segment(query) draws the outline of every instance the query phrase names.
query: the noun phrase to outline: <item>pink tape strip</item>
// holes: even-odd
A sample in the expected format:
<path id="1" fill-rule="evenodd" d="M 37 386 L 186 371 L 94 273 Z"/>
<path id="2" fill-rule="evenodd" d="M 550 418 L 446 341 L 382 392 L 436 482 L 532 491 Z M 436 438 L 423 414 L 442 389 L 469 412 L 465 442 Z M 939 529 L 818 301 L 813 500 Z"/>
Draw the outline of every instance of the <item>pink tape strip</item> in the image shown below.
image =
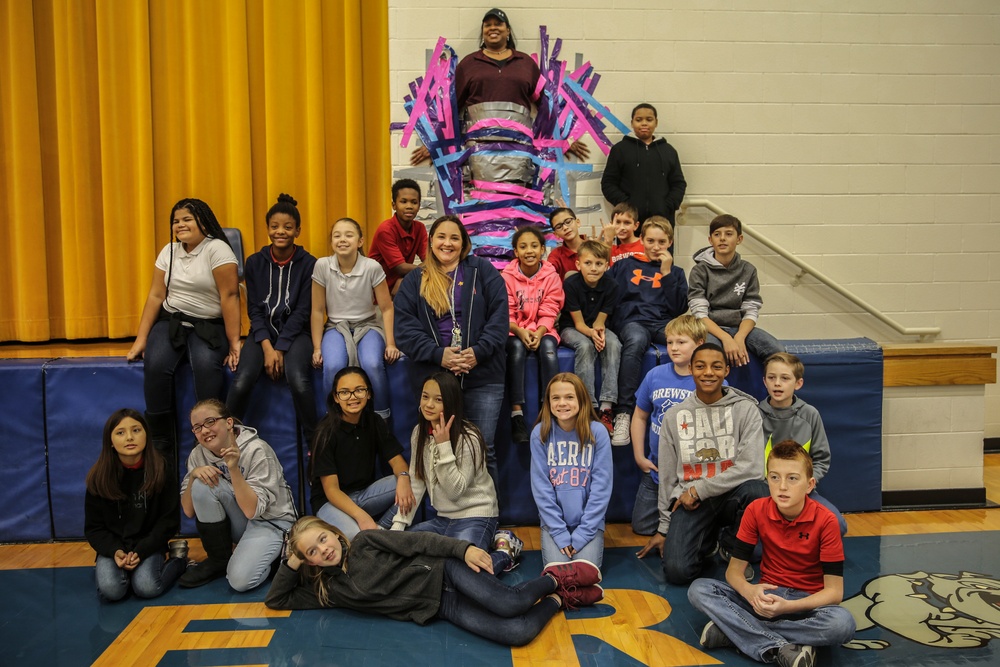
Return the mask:
<path id="1" fill-rule="evenodd" d="M 488 189 L 497 192 L 507 193 L 513 195 L 532 201 L 536 201 L 540 203 L 542 198 L 542 193 L 535 190 L 514 184 L 485 182 L 481 181 L 473 181 L 473 186 L 482 189 Z"/>
<path id="2" fill-rule="evenodd" d="M 470 132 L 485 128 L 496 127 L 518 131 L 526 134 L 532 136 L 532 130 L 524 124 L 505 119 L 493 118 L 489 118 L 478 121 L 471 126 L 467 131 Z"/>
<path id="3" fill-rule="evenodd" d="M 431 59 L 432 66 L 428 70 L 428 74 L 421 83 L 420 87 L 414 99 L 414 105 L 410 113 L 409 118 L 403 132 L 401 146 L 407 146 L 417 123 L 418 119 L 427 112 L 427 98 L 432 82 L 435 77 L 432 71 L 436 69 L 441 53 L 446 42 L 445 38 L 442 35 L 438 40 Z"/>
<path id="4" fill-rule="evenodd" d="M 463 214 L 462 218 L 464 222 L 469 223 L 487 221 L 504 218 L 522 218 L 538 222 L 545 222 L 546 218 L 544 215 L 518 210 L 511 208 L 502 208 L 500 209 L 474 212 Z"/>

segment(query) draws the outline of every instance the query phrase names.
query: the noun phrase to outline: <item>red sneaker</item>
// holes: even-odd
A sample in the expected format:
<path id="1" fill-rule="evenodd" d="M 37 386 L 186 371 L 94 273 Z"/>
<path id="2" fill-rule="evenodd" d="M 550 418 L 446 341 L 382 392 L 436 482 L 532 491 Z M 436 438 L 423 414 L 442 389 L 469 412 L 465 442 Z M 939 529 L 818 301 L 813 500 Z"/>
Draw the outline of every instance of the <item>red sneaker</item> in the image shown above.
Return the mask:
<path id="1" fill-rule="evenodd" d="M 614 420 L 613 413 L 611 409 L 600 410 L 599 417 L 600 421 L 608 430 L 609 434 L 613 433 L 614 427 Z"/>
<path id="2" fill-rule="evenodd" d="M 571 589 L 561 589 L 557 593 L 563 601 L 563 609 L 572 610 L 587 606 L 591 606 L 602 600 L 604 596 L 604 591 L 602 587 L 598 585 L 592 585 L 581 588 Z"/>
<path id="3" fill-rule="evenodd" d="M 541 575 L 552 575 L 557 581 L 560 589 L 571 588 L 582 588 L 598 584 L 603 579 L 600 570 L 594 563 L 583 559 L 577 559 L 569 562 L 555 562 L 547 564 L 543 570 Z"/>

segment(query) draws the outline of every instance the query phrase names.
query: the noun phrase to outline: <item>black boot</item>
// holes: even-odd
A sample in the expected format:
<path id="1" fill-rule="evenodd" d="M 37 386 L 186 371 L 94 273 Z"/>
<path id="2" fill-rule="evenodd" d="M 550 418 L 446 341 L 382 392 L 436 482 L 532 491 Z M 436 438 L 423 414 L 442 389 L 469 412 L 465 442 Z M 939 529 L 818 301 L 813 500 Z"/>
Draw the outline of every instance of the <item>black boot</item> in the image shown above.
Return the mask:
<path id="1" fill-rule="evenodd" d="M 201 586 L 226 575 L 228 563 L 232 554 L 232 542 L 230 521 L 227 517 L 221 521 L 213 523 L 196 522 L 203 546 L 207 554 L 206 560 L 189 567 L 178 583 L 181 588 L 192 588 Z"/>
<path id="2" fill-rule="evenodd" d="M 149 429 L 148 440 L 163 456 L 168 465 L 174 471 L 178 471 L 178 448 L 175 425 L 175 415 L 171 412 L 164 412 L 156 413 L 146 412 L 145 416 Z"/>

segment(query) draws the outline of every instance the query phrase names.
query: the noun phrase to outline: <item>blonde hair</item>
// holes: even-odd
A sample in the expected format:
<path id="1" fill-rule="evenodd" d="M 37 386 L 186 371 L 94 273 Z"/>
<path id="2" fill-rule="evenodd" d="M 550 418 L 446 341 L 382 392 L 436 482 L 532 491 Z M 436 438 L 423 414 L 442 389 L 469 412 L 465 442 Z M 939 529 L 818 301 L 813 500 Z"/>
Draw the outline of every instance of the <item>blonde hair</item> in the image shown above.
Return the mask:
<path id="1" fill-rule="evenodd" d="M 703 321 L 690 314 L 685 314 L 670 320 L 665 327 L 665 336 L 686 336 L 693 341 L 699 341 L 703 342 L 707 340 L 707 329 Z"/>
<path id="2" fill-rule="evenodd" d="M 643 223 L 639 233 L 640 238 L 644 238 L 648 230 L 652 228 L 657 228 L 662 230 L 667 236 L 669 240 L 673 241 L 673 226 L 667 218 L 658 215 L 654 215 L 646 219 Z"/>
<path id="3" fill-rule="evenodd" d="M 769 365 L 774 362 L 779 362 L 787 365 L 791 368 L 792 373 L 796 380 L 802 379 L 804 375 L 804 365 L 800 359 L 795 355 L 787 352 L 779 352 L 771 355 L 764 361 L 764 373 L 766 374 Z"/>
<path id="4" fill-rule="evenodd" d="M 599 420 L 593 409 L 590 395 L 580 378 L 573 373 L 563 372 L 555 375 L 547 385 L 537 423 L 541 424 L 540 435 L 542 442 L 546 441 L 552 429 L 553 420 L 550 403 L 550 393 L 554 384 L 560 382 L 571 384 L 576 395 L 580 409 L 576 418 L 576 423 L 574 429 L 580 441 L 581 446 L 594 446 L 595 442 L 591 428 L 591 422 Z"/>
<path id="5" fill-rule="evenodd" d="M 311 565 L 307 561 L 299 545 L 304 533 L 312 529 L 325 530 L 335 535 L 341 541 L 342 553 L 340 567 L 346 571 L 347 567 L 346 560 L 350 545 L 350 541 L 340 530 L 321 519 L 315 516 L 303 516 L 295 522 L 288 534 L 288 548 L 303 562 L 301 568 L 304 575 L 311 579 L 319 602 L 324 607 L 329 606 L 329 593 L 322 575 L 323 568 Z"/>
<path id="6" fill-rule="evenodd" d="M 427 257 L 423 264 L 420 291 L 420 295 L 428 304 L 439 318 L 449 311 L 449 296 L 453 280 L 443 269 L 440 263 L 430 248 L 434 235 L 439 226 L 447 222 L 453 223 L 459 228 L 462 239 L 462 245 L 459 262 L 464 261 L 471 251 L 472 243 L 467 231 L 458 217 L 450 215 L 439 217 L 432 225 L 428 233 L 428 248 Z"/>

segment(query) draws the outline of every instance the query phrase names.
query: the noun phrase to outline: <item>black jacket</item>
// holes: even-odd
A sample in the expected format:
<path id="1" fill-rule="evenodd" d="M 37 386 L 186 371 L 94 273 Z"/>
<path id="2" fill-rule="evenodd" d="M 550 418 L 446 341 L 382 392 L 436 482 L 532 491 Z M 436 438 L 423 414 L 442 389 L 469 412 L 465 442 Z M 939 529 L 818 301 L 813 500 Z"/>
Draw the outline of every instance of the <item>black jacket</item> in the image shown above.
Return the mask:
<path id="1" fill-rule="evenodd" d="M 168 540 L 178 532 L 180 526 L 179 515 L 180 510 L 178 485 L 175 476 L 169 474 L 161 491 L 151 496 L 146 496 L 140 491 L 145 479 L 144 469 L 130 469 L 125 467 L 121 487 L 127 498 L 122 500 L 110 500 L 86 493 L 85 500 L 85 537 L 99 555 L 112 558 L 119 548 L 127 553 L 134 551 L 142 559 L 158 554 L 166 553 Z"/>
<path id="2" fill-rule="evenodd" d="M 464 560 L 466 551 L 472 543 L 428 532 L 366 530 L 358 533 L 347 552 L 346 571 L 338 566 L 323 568 L 321 573 L 329 595 L 328 606 L 380 614 L 395 619 L 425 624 L 435 616 L 439 608 L 444 581 L 444 564 L 447 557 Z M 305 564 L 295 572 L 283 561 L 265 598 L 265 604 L 271 609 L 312 609 L 321 608 L 314 584 L 307 573 L 310 567 Z"/>
<path id="3" fill-rule="evenodd" d="M 300 246 L 296 246 L 291 261 L 283 267 L 276 264 L 271 257 L 269 244 L 247 259 L 244 272 L 247 289 L 247 308 L 250 321 L 250 335 L 258 344 L 269 338 L 276 351 L 287 352 L 296 336 L 302 333 L 310 334 L 312 275 L 316 259 Z"/>
<path id="4" fill-rule="evenodd" d="M 663 138 L 657 138 L 648 146 L 634 137 L 626 135 L 622 141 L 612 147 L 602 177 L 601 186 L 604 197 L 614 205 L 628 200 L 637 208 L 640 223 L 653 215 L 662 215 L 673 223 L 676 211 L 679 207 L 686 191 L 686 182 L 683 175 L 677 151 Z"/>

